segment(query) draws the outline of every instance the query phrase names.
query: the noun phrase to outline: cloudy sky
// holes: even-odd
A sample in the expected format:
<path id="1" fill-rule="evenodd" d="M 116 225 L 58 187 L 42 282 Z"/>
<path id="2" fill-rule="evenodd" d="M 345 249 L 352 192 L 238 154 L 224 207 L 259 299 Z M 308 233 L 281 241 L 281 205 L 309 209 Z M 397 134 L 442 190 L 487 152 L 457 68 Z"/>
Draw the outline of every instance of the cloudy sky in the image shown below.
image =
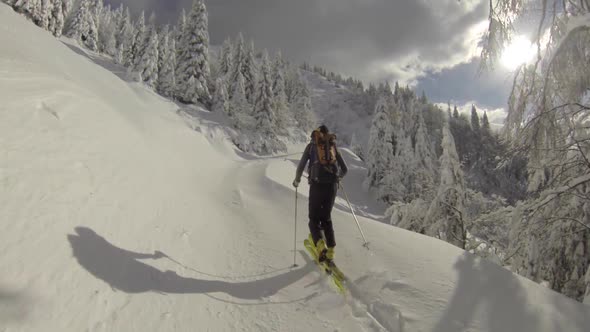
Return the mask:
<path id="1" fill-rule="evenodd" d="M 219 44 L 228 36 L 234 37 L 240 31 L 253 40 L 258 48 L 268 48 L 271 52 L 280 48 L 286 57 L 299 63 L 303 61 L 322 66 L 330 70 L 359 78 L 367 82 L 398 81 L 415 86 L 419 94 L 423 89 L 429 98 L 436 102 L 451 102 L 462 106 L 474 103 L 479 107 L 491 110 L 505 107 L 509 87 L 511 82 L 509 73 L 504 71 L 478 75 L 478 43 L 487 26 L 488 0 L 206 0 L 209 13 L 210 35 L 212 44 Z M 143 9 L 155 12 L 160 22 L 175 24 L 182 7 L 189 9 L 193 0 L 106 0 L 114 5 L 124 2 L 135 14 Z"/>

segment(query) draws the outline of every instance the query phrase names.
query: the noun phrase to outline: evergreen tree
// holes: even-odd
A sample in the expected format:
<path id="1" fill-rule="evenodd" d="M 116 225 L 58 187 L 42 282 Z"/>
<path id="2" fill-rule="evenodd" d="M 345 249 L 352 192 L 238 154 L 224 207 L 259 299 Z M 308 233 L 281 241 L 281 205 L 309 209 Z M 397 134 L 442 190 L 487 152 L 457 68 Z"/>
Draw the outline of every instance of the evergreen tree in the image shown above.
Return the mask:
<path id="1" fill-rule="evenodd" d="M 413 194 L 418 197 L 426 197 L 434 185 L 435 168 L 434 164 L 435 154 L 433 150 L 424 120 L 424 118 L 420 109 L 418 112 L 418 128 L 415 137 L 415 145 L 414 150 L 417 166 L 414 170 L 415 181 L 414 182 Z"/>
<path id="2" fill-rule="evenodd" d="M 459 118 L 459 114 L 457 106 L 455 104 L 453 112 L 453 117 L 454 119 L 458 119 Z"/>
<path id="3" fill-rule="evenodd" d="M 186 29 L 187 23 L 187 21 L 186 12 L 184 8 L 181 11 L 177 25 L 176 32 L 176 42 L 177 46 L 181 44 L 182 42 L 182 37 L 184 34 Z"/>
<path id="4" fill-rule="evenodd" d="M 123 65 L 128 68 L 133 65 L 134 57 L 133 50 L 134 52 L 135 34 L 135 30 L 133 25 L 130 20 L 129 16 L 127 16 L 128 12 L 127 8 L 123 21 L 123 27 L 120 33 L 119 38 L 120 42 L 115 59 L 118 63 Z"/>
<path id="5" fill-rule="evenodd" d="M 149 87 L 154 88 L 156 87 L 158 80 L 158 61 L 159 57 L 158 46 L 158 36 L 156 28 L 154 24 L 155 17 L 152 13 L 152 19 L 150 19 L 150 23 L 146 28 L 146 39 L 144 43 L 145 47 L 141 49 L 138 55 L 138 60 L 134 69 L 138 72 L 142 81 L 146 83 Z"/>
<path id="6" fill-rule="evenodd" d="M 231 39 L 227 38 L 223 44 L 221 53 L 220 57 L 219 70 L 219 76 L 227 76 L 232 73 L 233 65 L 232 63 L 233 59 L 233 53 L 232 48 Z"/>
<path id="7" fill-rule="evenodd" d="M 264 50 L 261 67 L 261 77 L 258 86 L 258 91 L 254 111 L 254 115 L 256 122 L 256 129 L 262 136 L 275 137 L 275 132 L 276 116 L 273 108 L 274 102 L 272 87 L 272 71 L 267 52 Z"/>
<path id="8" fill-rule="evenodd" d="M 63 0 L 54 0 L 49 23 L 48 30 L 55 36 L 59 38 L 62 34 L 64 27 L 65 23 L 64 6 Z"/>
<path id="9" fill-rule="evenodd" d="M 297 97 L 297 101 L 293 103 L 291 107 L 293 116 L 297 123 L 297 127 L 305 131 L 312 129 L 316 121 L 315 116 L 312 110 L 312 103 L 307 86 L 303 86 L 301 94 Z"/>
<path id="10" fill-rule="evenodd" d="M 381 196 L 386 202 L 391 203 L 398 201 L 409 201 L 415 197 L 416 185 L 416 170 L 418 166 L 412 144 L 412 137 L 404 131 L 403 128 L 394 135 L 396 143 L 394 155 L 390 159 L 390 164 L 385 179 L 384 184 L 381 188 Z"/>
<path id="11" fill-rule="evenodd" d="M 161 33 L 161 37 L 159 43 L 159 49 L 158 53 L 159 57 L 158 64 L 158 77 L 157 90 L 164 96 L 170 97 L 174 94 L 176 82 L 175 77 L 176 59 L 175 40 L 171 35 L 168 25 L 165 25 Z"/>
<path id="12" fill-rule="evenodd" d="M 387 101 L 386 97 L 381 97 L 376 104 L 375 113 L 372 123 L 369 135 L 367 162 L 368 173 L 367 184 L 371 187 L 377 188 L 385 184 L 384 178 L 389 169 L 390 163 L 393 156 L 393 133 Z"/>
<path id="13" fill-rule="evenodd" d="M 424 90 L 423 89 L 422 94 L 420 98 L 420 102 L 423 104 L 427 104 L 428 103 L 428 99 L 427 98 Z"/>
<path id="14" fill-rule="evenodd" d="M 245 52 L 242 67 L 242 73 L 244 77 L 246 85 L 245 87 L 246 91 L 246 96 L 251 104 L 255 103 L 257 97 L 256 93 L 257 89 L 256 85 L 257 83 L 257 74 L 256 61 L 254 55 L 255 50 L 253 42 L 250 42 L 249 47 L 245 48 Z"/>
<path id="15" fill-rule="evenodd" d="M 491 132 L 491 129 L 489 121 L 487 116 L 487 112 L 485 110 L 484 113 L 482 123 L 482 127 L 484 130 L 484 132 Z"/>
<path id="16" fill-rule="evenodd" d="M 219 77 L 216 81 L 215 92 L 213 98 L 213 104 L 212 111 L 225 114 L 231 118 L 232 116 L 233 118 L 232 109 L 230 106 L 229 96 L 227 90 L 227 83 L 223 77 Z"/>
<path id="17" fill-rule="evenodd" d="M 447 123 L 443 128 L 443 136 L 442 145 L 443 153 L 440 158 L 440 182 L 437 195 L 431 204 L 427 214 L 427 222 L 431 225 L 429 233 L 463 249 L 465 248 L 466 241 L 465 210 L 465 186 L 459 158 L 455 146 L 454 139 Z"/>
<path id="18" fill-rule="evenodd" d="M 81 0 L 77 11 L 68 30 L 68 36 L 79 41 L 85 42 L 88 37 L 89 37 L 91 16 L 90 9 L 90 0 Z"/>
<path id="19" fill-rule="evenodd" d="M 93 51 L 97 51 L 98 49 L 98 32 L 97 23 L 92 15 L 89 15 L 88 20 L 89 18 L 88 25 L 88 34 L 84 43 L 89 49 Z"/>
<path id="20" fill-rule="evenodd" d="M 209 66 L 209 42 L 207 10 L 203 0 L 195 0 L 192 8 L 189 14 L 184 32 L 182 35 L 179 56 L 177 59 L 179 71 L 177 79 L 180 90 L 179 99 L 184 102 L 189 102 L 193 103 L 200 102 L 205 104 L 209 103 L 211 99 L 208 86 L 210 73 Z"/>
<path id="21" fill-rule="evenodd" d="M 103 53 L 113 56 L 115 56 L 117 52 L 116 30 L 118 26 L 116 20 L 116 13 L 111 11 L 109 6 L 107 6 L 99 17 L 100 22 L 98 26 L 98 50 Z"/>
<path id="22" fill-rule="evenodd" d="M 285 80 L 283 68 L 284 66 L 284 61 L 281 52 L 278 52 L 273 63 L 272 70 L 272 77 L 273 81 L 272 86 L 274 104 L 273 108 L 276 113 L 277 123 L 277 127 L 281 130 L 286 130 L 289 123 L 289 117 L 287 112 L 288 108 L 288 104 L 285 89 Z"/>
<path id="23" fill-rule="evenodd" d="M 480 121 L 479 116 L 476 109 L 474 105 L 472 105 L 471 114 L 471 127 L 475 133 L 479 133 L 480 129 Z"/>
<path id="24" fill-rule="evenodd" d="M 116 43 L 117 50 L 121 50 L 121 45 L 124 41 L 125 37 L 124 36 L 124 32 L 127 26 L 131 22 L 131 18 L 129 12 L 129 8 L 123 8 L 123 7 L 122 3 L 121 6 L 118 10 L 119 12 L 118 16 L 119 16 L 117 21 L 116 24 L 117 24 Z"/>
<path id="25" fill-rule="evenodd" d="M 131 63 L 134 68 L 138 66 L 138 63 L 145 48 L 146 34 L 145 13 L 142 11 L 135 25 L 134 32 L 134 37 L 132 46 L 130 54 L 131 56 Z"/>
<path id="26" fill-rule="evenodd" d="M 362 160 L 364 160 L 364 155 L 361 143 L 358 140 L 356 133 L 353 133 L 351 139 L 350 145 L 349 147 L 353 153 L 354 153 Z"/>
<path id="27" fill-rule="evenodd" d="M 237 78 L 232 87 L 232 91 L 230 99 L 230 108 L 229 113 L 237 119 L 234 122 L 234 126 L 238 129 L 248 129 L 243 127 L 248 124 L 246 122 L 241 120 L 249 117 L 251 112 L 251 108 L 246 98 L 245 93 L 245 81 L 240 71 Z"/>
<path id="28" fill-rule="evenodd" d="M 234 52 L 233 53 L 233 65 L 231 77 L 233 82 L 237 82 L 238 77 L 240 74 L 244 80 L 243 69 L 245 61 L 245 55 L 246 53 L 244 39 L 242 33 L 239 33 L 236 39 L 235 44 L 233 48 Z"/>
<path id="29" fill-rule="evenodd" d="M 293 67 L 288 69 L 285 78 L 285 93 L 287 97 L 287 102 L 292 103 L 296 102 L 300 96 L 311 97 L 307 83 L 302 78 L 298 69 Z"/>
<path id="30" fill-rule="evenodd" d="M 18 0 L 12 5 L 14 9 L 14 10 L 18 12 L 26 15 L 30 17 L 34 7 L 35 7 L 35 2 L 38 0 Z"/>
<path id="31" fill-rule="evenodd" d="M 73 0 L 62 0 L 62 9 L 64 17 L 64 23 L 65 21 L 66 22 L 73 9 Z M 65 23 L 64 24 L 65 27 Z"/>
<path id="32" fill-rule="evenodd" d="M 37 24 L 41 27 L 46 30 L 49 30 L 49 27 L 54 4 L 52 0 L 40 0 L 40 9 L 38 13 L 38 17 L 37 18 L 38 22 Z"/>
<path id="33" fill-rule="evenodd" d="M 396 80 L 394 88 L 394 102 L 397 103 L 400 101 L 401 95 L 399 83 Z"/>

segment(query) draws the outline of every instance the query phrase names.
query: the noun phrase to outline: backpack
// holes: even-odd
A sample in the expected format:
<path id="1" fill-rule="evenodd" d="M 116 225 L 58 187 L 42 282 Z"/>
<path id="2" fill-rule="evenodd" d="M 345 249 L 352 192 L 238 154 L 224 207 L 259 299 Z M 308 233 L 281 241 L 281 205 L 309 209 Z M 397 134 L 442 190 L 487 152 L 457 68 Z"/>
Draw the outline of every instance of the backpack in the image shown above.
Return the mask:
<path id="1" fill-rule="evenodd" d="M 338 178 L 337 154 L 336 145 L 336 135 L 327 133 L 326 135 L 317 129 L 313 131 L 312 136 L 310 152 L 310 162 L 308 171 L 311 181 L 319 183 L 336 183 Z"/>

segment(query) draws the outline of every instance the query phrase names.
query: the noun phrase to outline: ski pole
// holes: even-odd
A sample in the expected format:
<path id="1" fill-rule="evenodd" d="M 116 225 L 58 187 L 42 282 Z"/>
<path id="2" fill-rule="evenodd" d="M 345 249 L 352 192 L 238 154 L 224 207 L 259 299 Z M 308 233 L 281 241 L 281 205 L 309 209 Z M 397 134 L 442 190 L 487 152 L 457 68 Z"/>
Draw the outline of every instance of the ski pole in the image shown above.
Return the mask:
<path id="1" fill-rule="evenodd" d="M 294 262 L 293 267 L 297 267 L 296 260 L 296 247 L 297 239 L 296 241 L 297 235 L 297 212 L 298 192 L 298 187 L 296 187 L 295 194 L 295 210 L 294 229 Z"/>
<path id="2" fill-rule="evenodd" d="M 368 250 L 369 250 L 369 244 L 366 240 L 365 236 L 362 230 L 359 222 L 352 206 L 345 190 L 342 184 L 340 182 L 339 185 L 343 192 L 346 200 L 351 210 L 353 216 L 355 220 L 362 237 L 364 242 L 363 246 Z"/>

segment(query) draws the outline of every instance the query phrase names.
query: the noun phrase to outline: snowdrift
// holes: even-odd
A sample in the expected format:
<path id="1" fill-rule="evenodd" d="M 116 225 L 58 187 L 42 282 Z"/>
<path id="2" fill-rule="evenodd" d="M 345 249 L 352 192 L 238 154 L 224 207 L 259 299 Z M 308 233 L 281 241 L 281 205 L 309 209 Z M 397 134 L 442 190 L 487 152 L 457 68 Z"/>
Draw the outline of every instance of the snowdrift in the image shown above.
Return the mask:
<path id="1" fill-rule="evenodd" d="M 337 262 L 352 281 L 348 298 L 337 295 L 303 252 L 302 240 L 306 235 L 306 185 L 299 189 L 298 205 L 297 250 L 293 252 L 295 192 L 290 185 L 302 146 L 292 146 L 289 154 L 264 158 L 237 153 L 226 140 L 223 120 L 201 109 L 185 110 L 136 83 L 126 81 L 124 70 L 111 65 L 108 60 L 82 50 L 69 40 L 57 40 L 8 8 L 0 3 L 0 278 L 0 331 L 430 331 L 443 332 L 466 331 L 590 331 L 590 310 L 582 305 L 440 241 L 378 223 L 384 209 L 359 188 L 365 171 L 361 162 L 343 148 L 352 171 L 344 183 L 372 248 L 365 250 L 344 198 L 338 197 L 333 216 L 337 238 Z M 298 266 L 292 267 L 294 256 Z"/>

